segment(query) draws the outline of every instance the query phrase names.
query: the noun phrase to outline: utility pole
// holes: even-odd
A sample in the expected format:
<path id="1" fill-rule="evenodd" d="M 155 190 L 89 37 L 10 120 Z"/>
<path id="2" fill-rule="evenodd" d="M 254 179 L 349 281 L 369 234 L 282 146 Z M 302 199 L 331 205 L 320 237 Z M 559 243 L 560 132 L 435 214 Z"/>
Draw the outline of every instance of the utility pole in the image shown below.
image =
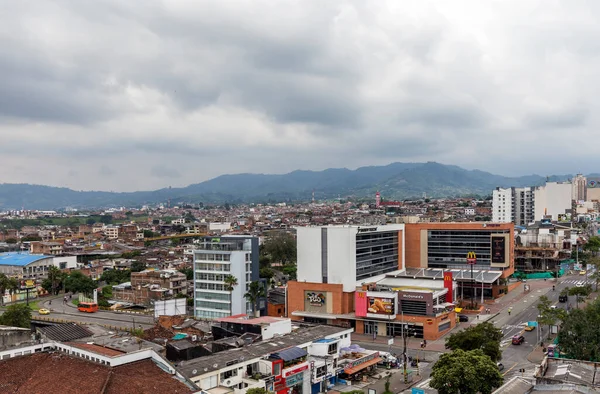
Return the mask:
<path id="1" fill-rule="evenodd" d="M 471 307 L 473 310 L 474 306 L 474 302 L 475 288 L 473 273 L 473 267 L 476 263 L 476 256 L 475 252 L 472 251 L 467 253 L 467 259 L 466 257 L 467 265 L 468 263 L 471 267 Z"/>
<path id="2" fill-rule="evenodd" d="M 407 361 L 407 354 L 406 350 L 407 346 L 407 334 L 408 328 L 406 325 L 403 330 L 403 343 L 404 347 L 403 354 L 403 363 L 404 383 L 408 383 Z"/>

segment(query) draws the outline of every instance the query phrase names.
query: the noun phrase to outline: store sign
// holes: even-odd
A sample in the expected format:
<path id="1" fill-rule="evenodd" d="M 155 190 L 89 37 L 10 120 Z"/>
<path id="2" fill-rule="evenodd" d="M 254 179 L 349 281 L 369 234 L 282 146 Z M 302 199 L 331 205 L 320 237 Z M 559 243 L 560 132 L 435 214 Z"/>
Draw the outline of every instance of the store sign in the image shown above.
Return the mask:
<path id="1" fill-rule="evenodd" d="M 371 232 L 375 232 L 377 231 L 377 227 L 369 227 L 365 228 L 360 228 L 358 229 L 358 233 Z"/>
<path id="2" fill-rule="evenodd" d="M 402 296 L 403 299 L 416 299 L 420 300 L 424 299 L 424 297 L 423 295 L 415 294 L 409 294 L 403 293 Z"/>
<path id="3" fill-rule="evenodd" d="M 379 352 L 376 352 L 372 354 L 356 360 L 346 364 L 344 368 L 347 369 L 353 368 L 370 361 L 375 359 L 379 357 Z"/>
<path id="4" fill-rule="evenodd" d="M 446 271 L 448 272 L 444 272 L 444 277 L 443 275 L 444 281 L 444 286 L 447 290 L 446 297 L 446 302 L 452 303 L 453 301 L 453 273 L 450 271 Z"/>
<path id="5" fill-rule="evenodd" d="M 302 382 L 303 382 L 303 373 L 299 373 L 286 378 L 286 386 L 288 387 L 292 387 Z"/>
<path id="6" fill-rule="evenodd" d="M 308 363 L 305 363 L 293 369 L 283 371 L 283 377 L 288 377 L 292 375 L 300 373 L 308 369 L 309 366 Z"/>
<path id="7" fill-rule="evenodd" d="M 473 265 L 476 264 L 477 259 L 476 257 L 476 253 L 472 251 L 470 252 L 467 253 L 466 261 L 467 259 L 467 264 Z"/>
<path id="8" fill-rule="evenodd" d="M 310 304 L 311 306 L 315 306 L 320 307 L 324 305 L 326 301 L 326 296 L 324 293 L 320 292 L 306 292 L 306 299 Z"/>

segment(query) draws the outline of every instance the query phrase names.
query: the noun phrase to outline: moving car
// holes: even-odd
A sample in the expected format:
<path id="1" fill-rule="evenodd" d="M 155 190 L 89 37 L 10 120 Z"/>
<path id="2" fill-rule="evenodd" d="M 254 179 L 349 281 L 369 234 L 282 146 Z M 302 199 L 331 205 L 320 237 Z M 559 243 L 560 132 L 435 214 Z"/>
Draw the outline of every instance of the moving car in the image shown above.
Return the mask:
<path id="1" fill-rule="evenodd" d="M 568 296 L 566 295 L 559 295 L 559 299 L 558 297 L 559 302 L 563 303 L 568 301 Z"/>
<path id="2" fill-rule="evenodd" d="M 459 322 L 467 322 L 469 321 L 469 317 L 466 315 L 458 315 L 458 318 Z"/>
<path id="3" fill-rule="evenodd" d="M 582 281 L 581 281 L 577 283 L 576 282 L 576 287 L 584 287 L 585 285 L 586 284 Z"/>
<path id="4" fill-rule="evenodd" d="M 50 314 L 50 310 L 43 308 L 42 308 L 38 310 L 38 313 L 41 315 L 46 315 Z"/>
<path id="5" fill-rule="evenodd" d="M 518 345 L 522 344 L 525 340 L 524 336 L 520 335 L 516 335 L 512 337 L 512 344 L 514 345 Z"/>
<path id="6" fill-rule="evenodd" d="M 585 275 L 586 273 L 586 271 L 584 270 L 582 270 L 578 273 L 581 275 Z"/>
<path id="7" fill-rule="evenodd" d="M 529 332 L 534 330 L 537 327 L 533 325 L 527 325 L 524 330 Z"/>

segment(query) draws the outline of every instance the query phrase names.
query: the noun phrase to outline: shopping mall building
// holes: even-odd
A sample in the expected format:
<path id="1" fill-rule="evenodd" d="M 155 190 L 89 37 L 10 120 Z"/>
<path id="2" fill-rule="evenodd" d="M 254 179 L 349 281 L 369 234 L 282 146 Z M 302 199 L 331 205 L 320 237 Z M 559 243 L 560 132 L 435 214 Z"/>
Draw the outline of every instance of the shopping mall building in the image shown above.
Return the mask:
<path id="1" fill-rule="evenodd" d="M 480 223 L 420 223 L 377 226 L 341 226 L 303 227 L 297 229 L 298 249 L 298 280 L 288 283 L 287 312 L 292 319 L 354 328 L 356 333 L 390 336 L 400 335 L 404 327 L 417 337 L 432 340 L 439 338 L 456 325 L 455 307 L 457 299 L 492 300 L 506 291 L 506 280 L 514 271 L 513 225 Z M 466 263 L 468 252 L 474 253 L 477 260 L 473 266 Z"/>

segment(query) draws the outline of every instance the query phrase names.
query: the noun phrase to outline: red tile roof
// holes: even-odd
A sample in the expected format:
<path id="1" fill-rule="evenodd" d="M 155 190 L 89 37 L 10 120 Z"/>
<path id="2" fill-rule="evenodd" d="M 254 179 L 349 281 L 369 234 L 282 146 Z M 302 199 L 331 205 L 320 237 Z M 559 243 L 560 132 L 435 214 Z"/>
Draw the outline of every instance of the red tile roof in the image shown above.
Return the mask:
<path id="1" fill-rule="evenodd" d="M 108 394 L 125 393 L 147 394 L 162 393 L 189 393 L 193 392 L 188 387 L 165 372 L 149 359 L 112 368 L 81 359 L 58 352 L 51 353 L 45 352 L 0 361 L 0 393 L 31 394 L 46 394 L 50 393 L 73 394 L 87 394 L 104 393 Z"/>

